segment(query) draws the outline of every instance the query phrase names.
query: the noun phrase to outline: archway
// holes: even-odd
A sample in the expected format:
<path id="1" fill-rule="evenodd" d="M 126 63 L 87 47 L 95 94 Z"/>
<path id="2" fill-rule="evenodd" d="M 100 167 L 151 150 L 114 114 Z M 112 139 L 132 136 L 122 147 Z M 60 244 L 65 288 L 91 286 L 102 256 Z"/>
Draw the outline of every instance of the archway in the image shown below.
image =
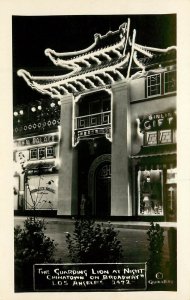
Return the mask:
<path id="1" fill-rule="evenodd" d="M 95 159 L 91 165 L 89 172 L 88 179 L 88 194 L 92 209 L 92 215 L 102 218 L 108 217 L 110 216 L 111 196 L 111 154 L 103 154 Z"/>

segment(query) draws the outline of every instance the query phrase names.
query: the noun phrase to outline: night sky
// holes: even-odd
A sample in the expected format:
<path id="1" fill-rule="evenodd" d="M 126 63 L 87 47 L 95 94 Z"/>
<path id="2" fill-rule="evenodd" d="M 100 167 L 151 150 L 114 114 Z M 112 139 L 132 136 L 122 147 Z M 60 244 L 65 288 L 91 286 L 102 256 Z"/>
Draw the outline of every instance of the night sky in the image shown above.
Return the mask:
<path id="1" fill-rule="evenodd" d="M 132 30 L 137 29 L 136 43 L 152 47 L 165 48 L 169 46 L 176 45 L 176 15 L 90 15 L 82 16 L 13 16 L 12 23 L 13 60 L 13 105 L 27 104 L 28 102 L 47 97 L 29 88 L 23 78 L 17 76 L 16 72 L 21 68 L 27 70 L 33 75 L 41 76 L 44 75 L 61 75 L 63 70 L 59 67 L 55 67 L 44 53 L 45 48 L 51 48 L 58 52 L 77 51 L 90 46 L 94 41 L 94 34 L 99 33 L 103 35 L 111 30 L 116 31 L 122 23 L 127 22 L 128 16 L 131 20 L 131 25 L 130 34 L 132 37 Z"/>

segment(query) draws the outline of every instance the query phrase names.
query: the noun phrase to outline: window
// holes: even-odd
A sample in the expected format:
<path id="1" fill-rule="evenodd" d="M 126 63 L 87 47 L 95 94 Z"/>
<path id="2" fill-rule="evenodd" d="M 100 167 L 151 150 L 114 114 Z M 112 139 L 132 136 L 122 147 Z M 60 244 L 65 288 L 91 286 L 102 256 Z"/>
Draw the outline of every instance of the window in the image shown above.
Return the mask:
<path id="1" fill-rule="evenodd" d="M 54 149 L 51 145 L 50 147 L 47 147 L 47 157 L 53 157 L 54 155 Z"/>
<path id="2" fill-rule="evenodd" d="M 138 215 L 145 216 L 149 215 L 150 216 L 158 215 L 159 216 L 163 215 L 163 183 L 162 185 L 163 179 L 163 172 L 162 170 L 140 171 L 139 169 L 138 174 Z"/>
<path id="3" fill-rule="evenodd" d="M 162 73 L 151 75 L 147 77 L 147 97 L 157 96 L 166 94 L 171 93 L 176 91 L 176 70 L 172 70 L 174 71 L 170 71 Z"/>
<path id="4" fill-rule="evenodd" d="M 161 74 L 157 74 L 149 76 L 147 78 L 147 97 L 155 96 L 157 95 L 161 95 Z"/>
<path id="5" fill-rule="evenodd" d="M 42 147 L 38 148 L 30 149 L 30 158 L 31 160 L 35 160 L 36 158 L 36 160 L 41 159 L 50 158 L 54 157 L 54 148 L 53 146 L 50 146 L 46 147 Z"/>
<path id="6" fill-rule="evenodd" d="M 37 159 L 38 157 L 38 155 L 37 148 L 33 149 L 31 149 L 30 152 L 30 159 Z"/>
<path id="7" fill-rule="evenodd" d="M 168 71 L 170 72 L 165 72 L 164 75 L 164 93 L 168 93 L 176 91 L 176 71 Z"/>
<path id="8" fill-rule="evenodd" d="M 39 153 L 39 159 L 42 159 L 46 157 L 46 153 L 45 149 L 46 151 L 45 147 L 41 148 L 38 149 Z"/>

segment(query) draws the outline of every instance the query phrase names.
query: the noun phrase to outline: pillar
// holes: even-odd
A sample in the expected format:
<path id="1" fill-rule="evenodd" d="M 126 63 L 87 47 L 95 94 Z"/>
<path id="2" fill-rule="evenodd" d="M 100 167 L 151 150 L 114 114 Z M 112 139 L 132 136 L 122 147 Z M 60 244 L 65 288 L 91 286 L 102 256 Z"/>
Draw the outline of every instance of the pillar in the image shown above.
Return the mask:
<path id="1" fill-rule="evenodd" d="M 112 128 L 112 141 L 111 164 L 112 175 L 111 178 L 111 216 L 129 216 L 132 214 L 131 191 L 130 193 L 131 185 L 131 179 L 129 175 L 129 156 L 131 152 L 131 134 L 130 130 L 131 126 L 130 121 L 130 105 L 129 90 L 129 86 L 126 80 L 117 83 L 112 86 L 113 101 L 112 107 L 113 111 Z"/>
<path id="2" fill-rule="evenodd" d="M 60 162 L 59 178 L 58 189 L 58 209 L 57 214 L 66 216 L 77 215 L 78 211 L 78 161 L 77 150 L 74 148 L 72 148 L 72 123 L 73 113 L 72 115 L 73 107 L 73 96 L 74 95 L 70 94 L 65 96 L 61 99 L 61 113 L 60 124 L 61 128 L 60 133 L 60 148 L 59 152 Z"/>
<path id="3" fill-rule="evenodd" d="M 24 174 L 20 174 L 19 183 L 18 201 L 18 209 L 23 210 L 25 210 L 26 206 L 25 200 L 26 201 L 27 201 L 26 197 L 27 197 L 26 195 L 27 191 L 25 191 L 26 187 L 25 186 L 25 176 Z"/>

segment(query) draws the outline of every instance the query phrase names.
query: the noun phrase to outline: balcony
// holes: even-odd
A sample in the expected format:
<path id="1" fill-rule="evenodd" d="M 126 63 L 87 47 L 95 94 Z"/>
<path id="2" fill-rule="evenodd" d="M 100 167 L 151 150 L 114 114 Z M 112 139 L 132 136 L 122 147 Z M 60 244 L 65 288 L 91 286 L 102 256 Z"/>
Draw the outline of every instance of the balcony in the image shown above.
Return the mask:
<path id="1" fill-rule="evenodd" d="M 107 111 L 105 112 L 104 112 L 76 117 L 74 120 L 74 145 L 76 145 L 80 140 L 103 135 L 110 140 L 111 140 L 111 111 Z"/>

